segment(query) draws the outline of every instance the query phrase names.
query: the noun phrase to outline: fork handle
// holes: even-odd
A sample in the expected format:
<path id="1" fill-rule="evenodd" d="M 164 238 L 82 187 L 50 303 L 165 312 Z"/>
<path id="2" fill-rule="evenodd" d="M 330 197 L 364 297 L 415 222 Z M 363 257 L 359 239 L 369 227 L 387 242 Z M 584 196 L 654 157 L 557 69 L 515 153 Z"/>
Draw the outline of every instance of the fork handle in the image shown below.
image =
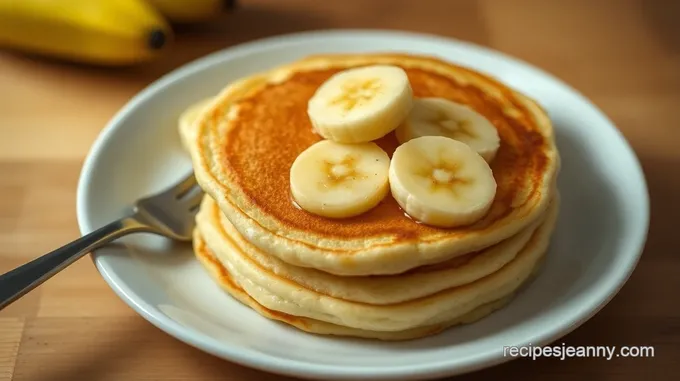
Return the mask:
<path id="1" fill-rule="evenodd" d="M 0 311 L 4 308 L 38 286 L 51 277 L 88 253 L 114 240 L 130 233 L 142 230 L 146 230 L 146 226 L 131 217 L 126 217 L 108 224 L 64 246 L 31 261 L 0 276 Z"/>

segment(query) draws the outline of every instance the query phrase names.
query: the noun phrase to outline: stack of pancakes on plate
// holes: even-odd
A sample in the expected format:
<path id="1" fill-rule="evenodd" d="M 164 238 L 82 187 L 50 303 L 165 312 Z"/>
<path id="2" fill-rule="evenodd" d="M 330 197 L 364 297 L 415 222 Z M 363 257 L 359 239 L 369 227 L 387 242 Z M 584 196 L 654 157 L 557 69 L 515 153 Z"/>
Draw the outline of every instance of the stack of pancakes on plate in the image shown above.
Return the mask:
<path id="1" fill-rule="evenodd" d="M 556 222 L 559 206 L 556 179 L 560 165 L 550 120 L 538 103 L 485 75 L 432 57 L 391 54 L 336 55 L 310 57 L 232 82 L 221 93 L 186 110 L 180 120 L 180 135 L 191 156 L 196 178 L 206 194 L 198 214 L 193 246 L 196 256 L 223 290 L 262 315 L 312 333 L 392 340 L 414 339 L 436 333 L 454 325 L 473 322 L 504 306 L 541 266 Z M 393 192 L 386 192 L 377 202 L 350 216 L 327 216 L 296 202 L 290 167 L 311 147 L 331 137 L 312 121 L 310 100 L 336 75 L 358 67 L 398 67 L 406 73 L 413 103 L 420 99 L 438 98 L 468 107 L 496 128 L 499 143 L 492 156 L 485 156 L 496 186 L 486 210 L 473 221 L 446 226 L 431 224 Z M 367 144 L 376 143 L 389 157 L 410 138 L 399 137 L 393 130 Z M 480 198 L 481 191 L 469 191 L 471 199 Z"/>

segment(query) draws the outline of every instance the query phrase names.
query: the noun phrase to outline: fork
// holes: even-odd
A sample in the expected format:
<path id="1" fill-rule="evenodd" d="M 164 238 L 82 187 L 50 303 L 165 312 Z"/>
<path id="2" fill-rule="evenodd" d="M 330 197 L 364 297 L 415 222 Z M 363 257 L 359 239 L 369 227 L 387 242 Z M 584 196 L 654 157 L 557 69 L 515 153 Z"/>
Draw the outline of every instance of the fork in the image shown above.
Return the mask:
<path id="1" fill-rule="evenodd" d="M 163 191 L 135 201 L 131 213 L 47 254 L 33 260 L 0 276 L 0 311 L 12 303 L 85 255 L 117 239 L 132 233 L 152 233 L 164 236 L 177 241 L 190 241 L 195 223 L 195 215 L 199 208 L 203 194 L 192 172 L 173 186 Z"/>

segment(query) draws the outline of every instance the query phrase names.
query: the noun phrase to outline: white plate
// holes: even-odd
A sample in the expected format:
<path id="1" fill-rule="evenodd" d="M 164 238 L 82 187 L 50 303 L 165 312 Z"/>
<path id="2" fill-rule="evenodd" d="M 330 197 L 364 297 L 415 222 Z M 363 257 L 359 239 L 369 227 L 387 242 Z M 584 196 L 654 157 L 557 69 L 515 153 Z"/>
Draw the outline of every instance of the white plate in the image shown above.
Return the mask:
<path id="1" fill-rule="evenodd" d="M 356 379 L 408 379 L 445 376 L 467 372 L 511 360 L 502 354 L 504 346 L 541 345 L 558 339 L 589 319 L 617 293 L 633 271 L 645 242 L 648 224 L 648 195 L 642 170 L 631 148 L 610 121 L 584 97 L 554 77 L 510 57 L 466 43 L 431 36 L 379 31 L 329 31 L 282 36 L 248 43 L 207 56 L 165 76 L 133 98 L 105 128 L 85 162 L 78 189 L 77 214 L 83 235 L 120 216 L 135 199 L 170 184 L 191 168 L 188 158 L 180 147 L 176 126 L 177 115 L 192 102 L 214 94 L 233 79 L 311 54 L 326 52 L 399 51 L 437 55 L 491 74 L 538 100 L 548 111 L 555 124 L 563 165 L 558 183 L 563 203 L 559 222 L 544 270 L 508 307 L 475 324 L 449 330 L 434 337 L 404 343 L 381 343 L 310 335 L 266 319 L 231 299 L 215 285 L 194 258 L 188 246 L 173 245 L 158 237 L 139 235 L 122 240 L 123 245 L 98 250 L 93 260 L 104 278 L 121 298 L 151 323 L 182 341 L 217 356 L 258 369 L 300 377 Z"/>

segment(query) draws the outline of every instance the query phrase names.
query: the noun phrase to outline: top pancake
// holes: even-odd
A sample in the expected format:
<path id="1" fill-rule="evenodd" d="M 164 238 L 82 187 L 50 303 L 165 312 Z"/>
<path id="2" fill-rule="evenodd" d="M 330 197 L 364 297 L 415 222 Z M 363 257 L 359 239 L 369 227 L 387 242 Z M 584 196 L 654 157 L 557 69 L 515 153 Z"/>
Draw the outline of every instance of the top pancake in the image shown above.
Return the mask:
<path id="1" fill-rule="evenodd" d="M 559 163 L 550 120 L 537 103 L 487 76 L 431 57 L 387 54 L 315 56 L 235 82 L 222 91 L 193 125 L 196 130 L 184 137 L 191 153 L 197 179 L 206 192 L 216 201 L 225 215 L 243 236 L 266 252 L 294 265 L 313 268 L 339 275 L 395 274 L 420 266 L 439 262 L 490 246 L 517 233 L 540 217 L 549 203 Z M 314 133 L 306 111 L 308 101 L 320 85 L 333 74 L 344 69 L 370 64 L 388 64 L 400 66 L 407 72 L 415 97 L 440 97 L 466 104 L 488 118 L 498 130 L 502 143 L 491 165 L 498 187 L 496 197 L 489 213 L 480 221 L 467 227 L 446 229 L 419 224 L 406 216 L 389 194 L 376 208 L 356 217 L 347 219 L 328 219 L 311 214 L 295 206 L 290 194 L 289 170 L 296 157 L 308 147 L 322 138 Z M 376 142 L 391 156 L 398 143 L 391 133 Z"/>

